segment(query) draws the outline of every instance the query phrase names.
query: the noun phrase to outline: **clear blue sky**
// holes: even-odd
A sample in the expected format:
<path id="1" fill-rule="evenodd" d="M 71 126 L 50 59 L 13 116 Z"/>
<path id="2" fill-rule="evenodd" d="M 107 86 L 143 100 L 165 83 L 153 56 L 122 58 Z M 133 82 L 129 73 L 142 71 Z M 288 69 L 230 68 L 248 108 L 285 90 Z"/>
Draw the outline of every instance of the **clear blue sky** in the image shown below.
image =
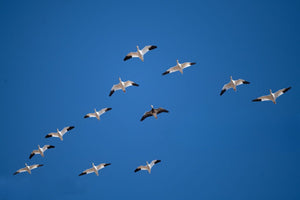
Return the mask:
<path id="1" fill-rule="evenodd" d="M 192 199 L 265 200 L 300 199 L 300 106 L 299 61 L 300 49 L 300 1 L 187 1 L 38 1 L 0 1 L 0 87 L 1 95 L 0 200 L 29 199 L 59 200 L 100 199 L 118 200 L 123 199 Z M 145 63 L 136 58 L 123 62 L 126 53 L 135 50 L 136 45 L 156 45 L 159 47 L 145 55 Z M 291 85 L 291 90 L 279 98 L 276 106 L 271 102 L 250 102 L 255 98 Z M 219 97 L 222 86 L 229 81 L 230 75 L 250 81 L 250 85 L 239 86 L 237 92 L 231 90 Z M 119 91 L 109 97 L 109 92 L 113 84 L 117 83 L 119 75 L 122 79 L 136 81 L 141 86 L 128 88 L 126 94 Z M 183 75 L 176 73 L 161 76 L 162 72 L 176 64 L 176 59 L 182 62 L 190 61 L 198 63 L 185 70 Z M 149 110 L 151 105 L 168 109 L 171 113 L 159 115 L 158 121 L 151 117 L 143 122 L 139 121 L 144 112 Z M 98 163 L 109 162 L 113 164 L 100 171 L 99 178 L 94 174 L 78 177 L 83 170 L 91 167 L 92 162 Z M 65 136 L 63 142 L 56 138 L 44 138 L 46 134 L 73 124 L 76 128 Z M 154 159 L 162 159 L 161 163 L 154 167 L 151 176 L 144 171 L 133 173 L 136 167 Z M 46 152 L 45 159 L 38 155 L 29 160 L 29 153 L 39 145 L 50 144 L 57 147 Z M 112 107 L 111 111 L 102 116 L 101 121 L 82 118 L 85 114 L 104 107 Z M 13 172 L 23 167 L 25 162 L 44 164 L 41 168 L 34 170 L 31 175 L 24 173 L 13 176 Z"/>

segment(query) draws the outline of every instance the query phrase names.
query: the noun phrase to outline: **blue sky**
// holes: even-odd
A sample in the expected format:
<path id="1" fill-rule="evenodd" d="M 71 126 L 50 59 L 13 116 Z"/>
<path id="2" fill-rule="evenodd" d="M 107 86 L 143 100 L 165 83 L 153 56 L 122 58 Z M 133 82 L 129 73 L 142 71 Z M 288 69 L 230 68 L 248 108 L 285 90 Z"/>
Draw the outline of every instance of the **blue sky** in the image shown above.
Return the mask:
<path id="1" fill-rule="evenodd" d="M 300 6 L 299 1 L 221 1 L 215 0 L 210 2 L 190 1 L 69 1 L 0 1 L 0 59 L 1 121 L 2 133 L 0 149 L 0 199 L 91 199 L 95 198 L 116 199 L 226 199 L 230 200 L 249 199 L 300 199 L 300 140 L 299 129 L 300 115 L 299 96 Z M 151 45 L 159 47 L 145 55 L 145 63 L 136 58 L 124 62 L 123 57 L 137 46 Z M 291 85 L 291 90 L 279 98 L 276 105 L 271 102 L 250 102 L 255 98 Z M 118 77 L 137 82 L 141 86 L 128 88 L 126 94 L 118 91 L 109 98 L 108 94 L 112 86 L 118 82 Z M 252 84 L 239 86 L 236 92 L 229 90 L 220 98 L 219 94 L 223 85 L 228 82 L 231 75 L 236 79 L 243 78 Z M 161 76 L 162 72 L 176 64 L 176 58 L 181 62 L 191 61 L 197 64 L 185 70 L 183 75 L 176 73 Z M 151 117 L 143 122 L 139 121 L 144 112 L 149 110 L 151 105 L 168 109 L 171 113 L 159 115 L 158 121 Z M 78 177 L 83 170 L 91 167 L 92 162 L 98 163 L 109 162 L 113 164 L 100 171 L 99 178 L 94 174 Z M 75 129 L 65 136 L 63 142 L 56 138 L 44 139 L 45 134 L 74 124 Z M 38 156 L 28 159 L 30 152 L 39 145 L 50 144 L 57 147 L 46 152 L 45 159 Z M 161 163 L 154 167 L 150 175 L 144 171 L 137 173 L 133 172 L 136 167 L 154 159 L 162 159 Z M 101 122 L 95 119 L 82 119 L 85 114 L 104 107 L 112 107 L 111 111 L 102 116 Z M 29 164 L 39 163 L 45 165 L 28 175 L 24 173 L 13 176 L 13 172 L 23 167 L 25 162 Z"/>

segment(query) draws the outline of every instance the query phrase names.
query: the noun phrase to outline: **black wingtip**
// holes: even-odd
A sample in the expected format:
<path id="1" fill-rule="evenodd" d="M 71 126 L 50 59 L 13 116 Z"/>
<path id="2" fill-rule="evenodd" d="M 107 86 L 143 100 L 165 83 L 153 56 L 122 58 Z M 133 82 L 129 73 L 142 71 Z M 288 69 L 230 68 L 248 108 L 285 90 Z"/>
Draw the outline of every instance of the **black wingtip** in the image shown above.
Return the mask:
<path id="1" fill-rule="evenodd" d="M 161 162 L 161 160 L 156 160 L 155 163 L 156 164 Z"/>
<path id="2" fill-rule="evenodd" d="M 75 128 L 74 126 L 71 126 L 66 130 L 69 131 Z"/>
<path id="3" fill-rule="evenodd" d="M 167 71 L 165 72 L 161 74 L 164 75 L 171 73 L 169 71 Z"/>
<path id="4" fill-rule="evenodd" d="M 284 93 L 291 89 L 291 87 L 289 87 L 285 89 L 284 88 L 283 93 Z"/>
<path id="5" fill-rule="evenodd" d="M 133 86 L 138 86 L 140 85 L 136 83 L 132 83 Z"/>
<path id="6" fill-rule="evenodd" d="M 112 164 L 111 163 L 108 163 L 104 164 L 104 166 L 108 166 Z"/>
<path id="7" fill-rule="evenodd" d="M 251 83 L 247 81 L 243 81 L 243 84 L 249 84 Z"/>
<path id="8" fill-rule="evenodd" d="M 133 57 L 131 56 L 126 56 L 123 60 L 125 61 Z"/>
<path id="9" fill-rule="evenodd" d="M 39 164 L 38 167 L 40 167 L 45 166 L 43 164 Z"/>
<path id="10" fill-rule="evenodd" d="M 13 175 L 15 175 L 19 173 L 20 172 L 14 172 Z"/>
<path id="11" fill-rule="evenodd" d="M 55 148 L 55 146 L 51 145 L 48 147 L 48 149 Z"/>
<path id="12" fill-rule="evenodd" d="M 84 118 L 89 118 L 89 116 L 87 115 L 85 115 Z"/>
<path id="13" fill-rule="evenodd" d="M 48 135 L 45 136 L 45 138 L 49 138 L 52 137 L 52 136 L 48 134 Z"/>
<path id="14" fill-rule="evenodd" d="M 193 62 L 189 64 L 194 65 L 197 63 Z"/>
<path id="15" fill-rule="evenodd" d="M 252 102 L 258 102 L 263 100 L 260 99 L 256 99 L 252 100 Z"/>
<path id="16" fill-rule="evenodd" d="M 158 47 L 154 45 L 153 45 L 148 49 L 151 50 L 156 49 Z"/>
<path id="17" fill-rule="evenodd" d="M 87 174 L 86 172 L 82 172 L 82 173 L 78 175 L 81 176 Z"/>
<path id="18" fill-rule="evenodd" d="M 35 154 L 33 152 L 31 155 L 30 153 L 29 159 L 31 159 Z"/>
<path id="19" fill-rule="evenodd" d="M 107 108 L 106 111 L 112 110 L 112 108 Z"/>
<path id="20" fill-rule="evenodd" d="M 141 169 L 138 168 L 134 170 L 135 173 L 141 170 Z"/>
<path id="21" fill-rule="evenodd" d="M 109 94 L 110 97 L 114 92 L 114 90 L 111 90 Z"/>
<path id="22" fill-rule="evenodd" d="M 220 94 L 221 97 L 224 93 L 225 93 L 226 89 L 223 89 Z"/>

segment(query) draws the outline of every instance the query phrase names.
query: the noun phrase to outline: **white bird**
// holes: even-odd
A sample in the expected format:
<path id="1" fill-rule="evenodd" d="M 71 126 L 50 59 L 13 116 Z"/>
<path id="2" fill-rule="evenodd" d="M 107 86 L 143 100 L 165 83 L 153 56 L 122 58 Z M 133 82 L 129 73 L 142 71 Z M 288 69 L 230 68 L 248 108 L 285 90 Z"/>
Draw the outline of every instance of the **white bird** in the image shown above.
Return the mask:
<path id="1" fill-rule="evenodd" d="M 253 102 L 262 101 L 272 101 L 275 105 L 276 103 L 276 99 L 280 96 L 285 93 L 292 88 L 290 87 L 282 89 L 281 89 L 274 93 L 273 94 L 271 88 L 270 91 L 270 95 L 262 96 L 256 99 L 252 100 Z"/>
<path id="2" fill-rule="evenodd" d="M 249 84 L 251 83 L 242 79 L 234 80 L 233 81 L 232 76 L 230 76 L 230 81 L 229 83 L 224 85 L 220 94 L 220 96 L 224 94 L 225 92 L 226 91 L 231 88 L 235 89 L 233 90 L 236 91 L 236 86 L 243 84 Z"/>
<path id="3" fill-rule="evenodd" d="M 57 131 L 57 132 L 47 134 L 45 137 L 45 138 L 54 137 L 59 137 L 62 142 L 63 140 L 63 135 L 74 128 L 74 126 L 71 126 L 63 128 L 60 132 L 58 128 Z"/>
<path id="4" fill-rule="evenodd" d="M 138 84 L 132 81 L 129 81 L 129 80 L 125 82 L 122 81 L 120 77 L 119 78 L 119 83 L 114 85 L 113 86 L 110 92 L 109 96 L 110 96 L 117 90 L 123 90 L 124 94 L 126 91 L 126 89 L 124 88 L 131 86 L 139 86 Z"/>
<path id="5" fill-rule="evenodd" d="M 92 172 L 96 173 L 97 177 L 99 175 L 98 171 L 109 165 L 111 165 L 111 163 L 103 163 L 96 166 L 95 166 L 93 162 L 92 165 L 93 167 L 84 171 L 80 174 L 78 175 L 81 176 L 87 174 L 94 173 Z"/>
<path id="6" fill-rule="evenodd" d="M 96 112 L 92 113 L 89 113 L 84 116 L 84 118 L 88 118 L 95 117 L 99 120 L 100 120 L 100 115 L 101 115 L 108 111 L 112 109 L 113 108 L 104 108 L 98 111 L 95 109 L 93 110 Z"/>
<path id="7" fill-rule="evenodd" d="M 55 146 L 49 145 L 45 145 L 41 148 L 38 144 L 38 148 L 37 150 L 33 150 L 30 155 L 29 158 L 30 159 L 36 154 L 40 154 L 43 158 L 44 156 L 44 152 L 48 149 L 55 148 Z"/>
<path id="8" fill-rule="evenodd" d="M 162 161 L 160 160 L 154 160 L 149 164 L 146 160 L 147 165 L 145 166 L 142 165 L 136 168 L 134 172 L 137 172 L 141 170 L 147 170 L 150 175 L 151 171 L 151 168 L 156 164 Z"/>
<path id="9" fill-rule="evenodd" d="M 164 112 L 168 113 L 169 111 L 165 109 L 161 108 L 154 109 L 153 105 L 151 105 L 151 108 L 153 109 L 149 110 L 151 111 L 145 112 L 140 121 L 142 121 L 146 118 L 152 116 L 156 117 L 154 118 L 157 119 L 157 114 L 159 114 L 163 112 Z"/>
<path id="10" fill-rule="evenodd" d="M 176 59 L 177 65 L 175 66 L 170 68 L 161 75 L 164 75 L 178 71 L 182 72 L 180 73 L 183 74 L 183 69 L 184 69 L 192 65 L 196 64 L 195 62 L 191 62 L 179 63 L 178 59 L 177 61 Z"/>
<path id="11" fill-rule="evenodd" d="M 26 171 L 30 174 L 31 174 L 31 170 L 32 170 L 39 167 L 43 166 L 43 164 L 36 164 L 29 166 L 25 163 L 25 166 L 27 167 L 23 168 L 22 168 L 16 171 L 13 175 L 15 175 L 19 173 L 26 172 Z"/>
<path id="12" fill-rule="evenodd" d="M 147 46 L 145 46 L 141 51 L 138 46 L 136 46 L 137 50 L 137 52 L 130 52 L 129 55 L 128 53 L 124 59 L 124 61 L 125 61 L 133 57 L 139 57 L 143 62 L 144 60 L 144 55 L 149 51 L 157 48 L 157 46 L 151 45 Z"/>

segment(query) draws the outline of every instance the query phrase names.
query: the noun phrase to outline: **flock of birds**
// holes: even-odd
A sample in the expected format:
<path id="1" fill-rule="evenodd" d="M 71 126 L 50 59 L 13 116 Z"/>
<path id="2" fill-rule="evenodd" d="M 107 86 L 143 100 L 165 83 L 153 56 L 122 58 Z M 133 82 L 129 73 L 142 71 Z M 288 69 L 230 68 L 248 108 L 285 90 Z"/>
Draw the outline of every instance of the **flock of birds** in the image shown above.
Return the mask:
<path id="1" fill-rule="evenodd" d="M 277 98 L 292 88 L 290 87 L 278 90 L 274 94 L 270 88 L 270 95 L 261 96 L 253 100 L 253 102 L 264 101 L 272 101 L 275 105 Z M 124 61 L 135 57 L 140 58 L 141 61 L 144 61 L 144 56 L 147 52 L 157 48 L 157 46 L 149 45 L 140 50 L 137 45 L 137 52 L 131 52 L 124 57 Z M 116 90 L 121 90 L 125 93 L 127 87 L 132 86 L 140 86 L 134 82 L 129 80 L 124 82 L 119 77 L 119 83 L 114 85 L 111 89 L 109 96 L 111 96 Z M 230 76 L 230 82 L 224 85 L 221 91 L 220 96 L 222 96 L 225 92 L 231 88 L 235 91 L 237 86 L 244 84 L 251 84 L 247 81 L 242 79 L 234 80 Z M 197 63 L 193 62 L 189 62 L 181 63 L 177 60 L 176 66 L 172 67 L 165 71 L 162 75 L 164 75 L 178 71 L 182 74 L 184 69 L 193 65 Z M 44 138 L 56 137 L 63 141 L 63 136 L 68 132 L 74 128 L 74 126 L 70 126 L 62 128 L 62 130 L 56 129 L 58 131 L 47 134 Z M 92 162 L 92 168 L 87 169 L 78 175 L 81 176 L 87 174 L 94 173 L 98 176 L 99 175 L 98 171 L 112 164 L 110 163 L 103 163 L 95 166 Z M 148 117 L 152 116 L 157 119 L 157 115 L 164 112 L 168 113 L 169 111 L 163 108 L 155 108 L 151 104 L 151 111 L 145 112 L 140 121 L 142 121 Z M 45 145 L 41 148 L 38 144 L 38 149 L 32 151 L 29 157 L 30 160 L 34 155 L 39 154 L 44 158 L 44 152 L 49 149 L 56 148 L 52 145 Z M 100 116 L 113 108 L 104 108 L 98 111 L 95 108 L 93 113 L 89 113 L 84 116 L 84 118 L 90 118 L 94 117 L 100 120 Z M 162 160 L 154 160 L 150 163 L 146 162 L 146 166 L 142 165 L 136 168 L 133 172 L 137 172 L 141 170 L 147 170 L 150 175 L 153 166 Z M 25 167 L 18 170 L 13 175 L 24 172 L 31 174 L 31 170 L 35 169 L 39 167 L 43 166 L 43 164 L 39 164 L 27 165 L 25 162 Z"/>

